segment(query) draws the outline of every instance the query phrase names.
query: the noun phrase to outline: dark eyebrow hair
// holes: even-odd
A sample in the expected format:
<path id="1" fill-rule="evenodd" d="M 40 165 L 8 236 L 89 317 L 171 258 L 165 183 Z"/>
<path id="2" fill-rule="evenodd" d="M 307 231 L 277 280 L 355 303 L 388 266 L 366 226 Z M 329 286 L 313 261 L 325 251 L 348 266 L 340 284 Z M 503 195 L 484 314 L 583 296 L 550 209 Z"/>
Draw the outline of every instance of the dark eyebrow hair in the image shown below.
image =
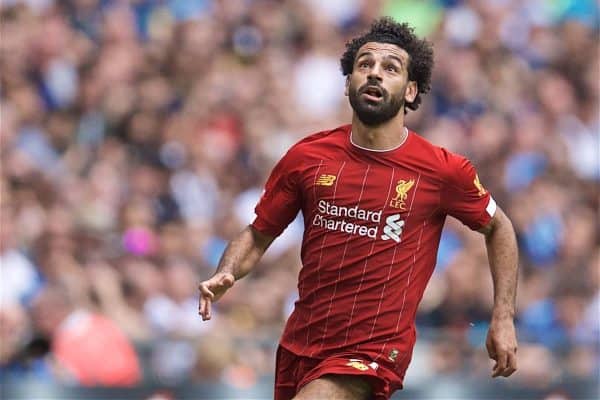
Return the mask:
<path id="1" fill-rule="evenodd" d="M 356 56 L 356 60 L 357 60 L 362 57 L 365 56 L 370 56 L 374 55 L 370 52 L 366 52 L 359 54 Z"/>
<path id="2" fill-rule="evenodd" d="M 405 65 L 405 63 L 400 57 L 393 55 L 388 55 L 383 58 L 387 58 L 395 60 L 400 63 L 401 67 Z M 358 60 L 364 56 L 373 56 L 373 53 L 368 51 L 367 52 L 361 53 L 356 56 L 356 60 Z"/>
<path id="3" fill-rule="evenodd" d="M 396 60 L 403 66 L 405 62 L 399 57 L 394 55 L 389 55 L 384 58 L 388 58 Z"/>

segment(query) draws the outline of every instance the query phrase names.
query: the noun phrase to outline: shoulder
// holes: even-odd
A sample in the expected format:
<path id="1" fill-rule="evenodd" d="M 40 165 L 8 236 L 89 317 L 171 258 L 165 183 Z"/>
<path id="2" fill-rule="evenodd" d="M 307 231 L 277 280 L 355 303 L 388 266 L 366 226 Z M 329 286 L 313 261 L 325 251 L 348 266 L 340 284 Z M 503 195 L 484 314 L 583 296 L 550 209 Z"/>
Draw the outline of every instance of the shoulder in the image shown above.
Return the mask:
<path id="1" fill-rule="evenodd" d="M 342 126 L 329 130 L 325 130 L 308 135 L 295 144 L 291 149 L 304 150 L 339 144 L 343 143 L 348 137 L 350 130 L 350 125 L 342 125 Z"/>
<path id="2" fill-rule="evenodd" d="M 445 148 L 436 145 L 412 131 L 411 153 L 416 157 L 419 157 L 420 161 L 437 174 L 439 178 L 445 181 L 454 179 L 463 170 L 471 165 L 468 159 L 464 156 L 453 152 Z"/>
<path id="3" fill-rule="evenodd" d="M 293 145 L 286 154 L 287 158 L 295 159 L 297 161 L 304 161 L 308 158 L 312 158 L 323 152 L 326 152 L 336 147 L 342 147 L 349 134 L 350 125 L 344 125 L 333 129 L 316 132 L 305 137 Z"/>
<path id="4" fill-rule="evenodd" d="M 296 175 L 304 171 L 313 163 L 318 163 L 319 159 L 327 158 L 327 156 L 335 153 L 334 149 L 343 147 L 344 132 L 348 129 L 347 125 L 330 130 L 317 132 L 305 137 L 290 147 L 275 166 L 273 172 L 277 175 Z"/>
<path id="5" fill-rule="evenodd" d="M 411 139 L 411 154 L 429 163 L 438 168 L 443 168 L 455 162 L 459 158 L 465 158 L 447 149 L 434 144 L 425 138 L 416 133 L 411 131 L 412 136 Z"/>

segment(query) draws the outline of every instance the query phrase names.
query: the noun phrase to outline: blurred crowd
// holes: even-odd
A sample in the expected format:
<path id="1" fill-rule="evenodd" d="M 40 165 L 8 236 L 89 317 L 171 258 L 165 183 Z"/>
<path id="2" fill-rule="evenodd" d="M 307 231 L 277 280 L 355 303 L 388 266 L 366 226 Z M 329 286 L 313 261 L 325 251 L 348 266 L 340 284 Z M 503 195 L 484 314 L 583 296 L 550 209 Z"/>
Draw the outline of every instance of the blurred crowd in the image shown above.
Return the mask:
<path id="1" fill-rule="evenodd" d="M 407 126 L 435 143 L 471 158 L 483 183 L 514 222 L 521 253 L 518 302 L 519 370 L 513 381 L 541 388 L 569 378 L 598 378 L 600 362 L 600 258 L 598 213 L 600 189 L 598 7 L 596 0 L 545 1 L 273 0 L 64 0 L 2 1 L 0 8 L 0 157 L 1 236 L 0 247 L 0 368 L 2 380 L 32 379 L 78 385 L 134 385 L 141 382 L 219 381 L 242 388 L 273 372 L 275 344 L 295 300 L 302 226 L 301 217 L 277 240 L 253 273 L 240 282 L 215 306 L 214 319 L 203 324 L 197 314 L 197 283 L 211 275 L 228 240 L 253 219 L 253 209 L 272 166 L 289 146 L 307 134 L 349 123 L 351 115 L 338 62 L 346 41 L 383 14 L 410 21 L 435 44 L 433 89 L 417 112 L 408 113 Z M 484 344 L 493 295 L 483 238 L 449 218 L 444 232 L 436 269 L 418 315 L 419 342 L 407 380 L 408 385 L 440 374 L 485 377 L 491 372 Z"/>

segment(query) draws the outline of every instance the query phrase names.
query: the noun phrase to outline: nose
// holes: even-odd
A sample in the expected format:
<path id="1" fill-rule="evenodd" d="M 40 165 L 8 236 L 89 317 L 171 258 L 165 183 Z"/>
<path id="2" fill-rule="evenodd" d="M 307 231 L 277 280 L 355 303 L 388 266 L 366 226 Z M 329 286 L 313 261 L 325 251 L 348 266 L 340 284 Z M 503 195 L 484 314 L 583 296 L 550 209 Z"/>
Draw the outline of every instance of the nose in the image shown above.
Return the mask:
<path id="1" fill-rule="evenodd" d="M 382 71 L 380 63 L 376 63 L 370 70 L 368 75 L 367 78 L 369 80 L 377 80 L 378 82 L 382 82 Z"/>

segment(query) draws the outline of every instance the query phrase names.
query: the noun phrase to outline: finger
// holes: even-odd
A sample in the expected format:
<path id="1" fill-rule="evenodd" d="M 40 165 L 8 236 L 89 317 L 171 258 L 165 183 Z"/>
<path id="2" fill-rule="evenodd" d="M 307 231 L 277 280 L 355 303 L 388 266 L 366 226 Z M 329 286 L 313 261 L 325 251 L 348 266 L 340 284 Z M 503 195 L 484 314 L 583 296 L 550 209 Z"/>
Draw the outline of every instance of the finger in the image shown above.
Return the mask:
<path id="1" fill-rule="evenodd" d="M 509 367 L 508 368 L 504 370 L 501 374 L 501 376 L 506 377 L 508 377 L 513 374 L 516 370 L 516 369 Z"/>
<path id="2" fill-rule="evenodd" d="M 206 310 L 204 320 L 210 320 L 212 316 L 211 314 L 212 302 L 210 299 L 207 299 L 206 304 Z"/>
<path id="3" fill-rule="evenodd" d="M 199 289 L 201 293 L 201 295 L 205 296 L 211 299 L 211 301 L 214 297 L 214 293 L 210 290 L 208 288 L 206 284 L 204 283 L 203 283 L 199 285 Z"/>
<path id="4" fill-rule="evenodd" d="M 505 351 L 501 351 L 496 355 L 498 356 L 496 364 L 494 367 L 492 377 L 495 377 L 500 376 L 507 366 L 507 355 Z"/>
<path id="5" fill-rule="evenodd" d="M 201 294 L 199 302 L 199 313 L 203 318 L 204 316 L 206 307 L 205 302 L 206 304 L 206 299 Z"/>
<path id="6" fill-rule="evenodd" d="M 201 297 L 200 309 L 199 312 L 202 317 L 203 321 L 209 320 L 211 317 L 211 301 L 209 298 Z"/>
<path id="7" fill-rule="evenodd" d="M 513 374 L 517 369 L 517 362 L 516 355 L 515 353 L 511 351 L 512 352 L 508 352 L 507 368 L 503 371 L 502 376 L 507 377 Z"/>
<path id="8" fill-rule="evenodd" d="M 205 308 L 205 304 L 206 300 L 204 296 L 202 295 L 200 295 L 199 302 L 199 313 L 201 316 L 204 312 Z"/>
<path id="9" fill-rule="evenodd" d="M 228 288 L 232 287 L 235 281 L 235 278 L 230 274 L 226 274 L 222 275 L 219 281 L 220 284 L 226 288 Z"/>
<path id="10" fill-rule="evenodd" d="M 200 302 L 199 313 L 204 321 L 210 319 L 210 301 L 214 298 L 214 294 L 208 288 L 204 282 L 199 285 L 199 289 L 201 293 L 200 296 Z"/>

